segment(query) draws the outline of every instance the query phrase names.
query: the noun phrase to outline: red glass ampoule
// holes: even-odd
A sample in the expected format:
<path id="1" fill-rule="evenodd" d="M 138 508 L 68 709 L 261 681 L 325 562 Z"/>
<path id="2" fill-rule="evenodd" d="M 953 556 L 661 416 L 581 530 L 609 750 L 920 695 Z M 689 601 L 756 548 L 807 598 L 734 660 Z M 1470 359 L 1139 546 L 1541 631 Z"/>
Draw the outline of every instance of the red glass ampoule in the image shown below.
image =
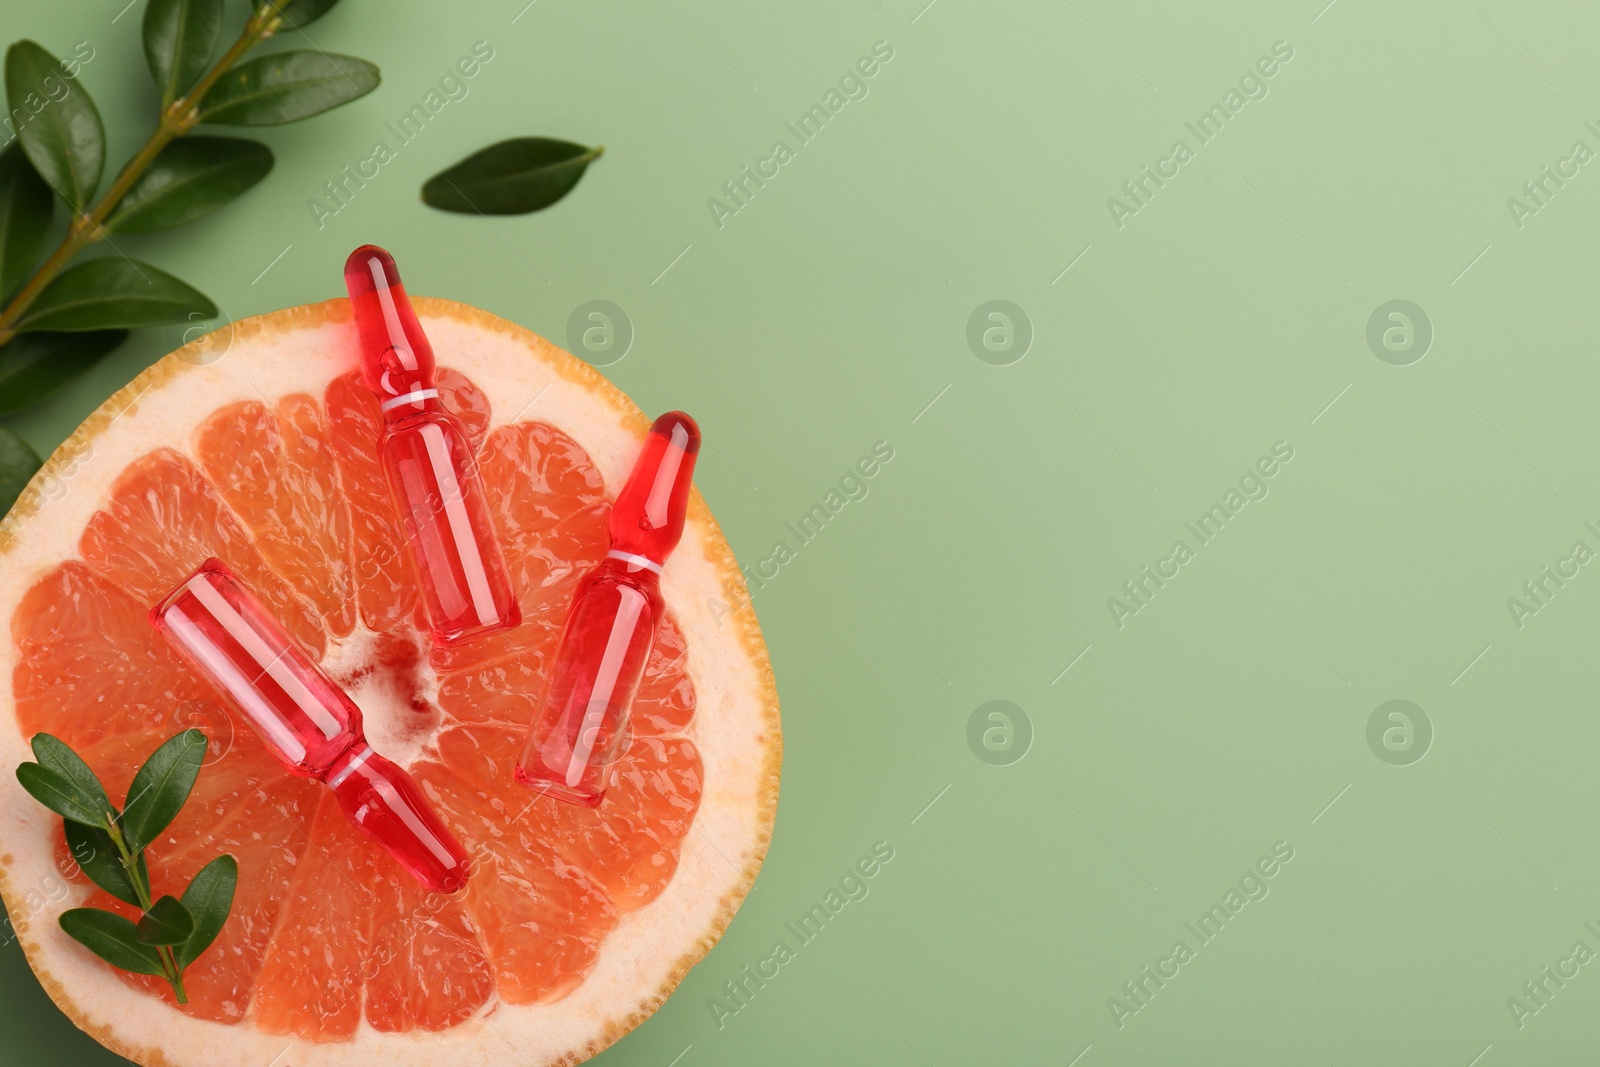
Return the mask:
<path id="1" fill-rule="evenodd" d="M 291 773 L 325 782 L 346 814 L 426 887 L 452 894 L 465 886 L 471 868 L 465 850 L 434 813 L 408 773 L 373 751 L 364 736 L 361 710 L 295 645 L 267 609 L 219 559 L 210 558 L 149 612 L 150 621 L 169 643 L 223 694 Z"/>
<path id="2" fill-rule="evenodd" d="M 379 399 L 385 425 L 377 448 L 396 511 L 402 520 L 433 639 L 447 646 L 516 627 L 521 614 L 498 541 L 472 447 L 460 421 L 442 404 L 436 384 L 434 355 L 403 287 L 393 258 L 381 248 L 369 244 L 354 251 L 346 261 L 345 278 L 359 332 L 363 380 Z"/>
<path id="3" fill-rule="evenodd" d="M 565 802 L 591 807 L 599 806 L 627 734 L 629 712 L 651 649 L 663 606 L 659 583 L 663 563 L 681 538 L 700 437 L 697 425 L 687 414 L 672 411 L 653 423 L 642 451 L 610 514 L 610 553 L 579 581 L 542 702 L 537 708 L 515 776 L 518 781 Z"/>

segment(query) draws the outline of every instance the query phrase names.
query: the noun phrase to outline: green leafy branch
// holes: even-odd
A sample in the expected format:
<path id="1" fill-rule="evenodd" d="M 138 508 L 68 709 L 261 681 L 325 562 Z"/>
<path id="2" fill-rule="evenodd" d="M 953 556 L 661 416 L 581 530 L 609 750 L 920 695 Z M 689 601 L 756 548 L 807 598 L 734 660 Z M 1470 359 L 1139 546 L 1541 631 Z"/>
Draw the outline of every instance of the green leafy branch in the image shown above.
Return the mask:
<path id="1" fill-rule="evenodd" d="M 231 137 L 189 136 L 197 125 L 266 126 L 298 121 L 359 98 L 378 86 L 379 70 L 365 60 L 313 50 L 282 51 L 245 60 L 247 52 L 286 28 L 298 31 L 332 9 L 339 0 L 255 0 L 241 33 L 213 64 L 224 23 L 224 0 L 149 0 L 142 28 L 145 56 L 162 98 L 155 130 L 97 198 L 107 150 L 104 128 L 95 104 L 69 68 L 32 40 L 17 41 L 6 51 L 4 77 L 11 114 L 24 117 L 15 143 L 0 153 L 0 414 L 34 402 L 118 346 L 130 330 L 214 318 L 219 310 L 204 294 L 168 273 L 120 254 L 71 264 L 79 252 L 115 234 L 152 232 L 177 227 L 218 209 L 262 180 L 274 165 L 271 151 L 260 142 Z M 57 196 L 71 212 L 66 232 L 54 250 L 38 263 Z"/>
<path id="2" fill-rule="evenodd" d="M 63 818 L 67 843 L 85 875 L 113 897 L 139 908 L 142 914 L 137 924 L 121 914 L 97 908 L 71 908 L 58 918 L 63 931 L 120 970 L 163 977 L 170 983 L 179 1004 L 188 1003 L 182 973 L 216 940 L 231 910 L 239 870 L 233 856 L 223 854 L 208 862 L 191 880 L 181 897 L 153 897 L 144 851 L 171 824 L 190 794 L 204 758 L 208 742 L 201 731 L 190 728 L 164 742 L 135 774 L 123 811 L 115 809 L 98 777 L 68 745 L 45 732 L 33 736 L 31 746 L 37 762 L 23 762 L 16 770 L 17 779 L 34 798 Z"/>

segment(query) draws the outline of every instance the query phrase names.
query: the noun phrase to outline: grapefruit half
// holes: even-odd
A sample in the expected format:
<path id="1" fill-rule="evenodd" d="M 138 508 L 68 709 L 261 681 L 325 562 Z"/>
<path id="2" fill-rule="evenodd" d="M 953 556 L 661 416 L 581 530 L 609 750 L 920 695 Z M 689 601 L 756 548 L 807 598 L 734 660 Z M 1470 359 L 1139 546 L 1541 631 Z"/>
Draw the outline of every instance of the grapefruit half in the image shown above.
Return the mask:
<path id="1" fill-rule="evenodd" d="M 649 426 L 644 414 L 595 370 L 525 329 L 454 301 L 420 298 L 414 303 L 441 361 L 441 390 L 470 429 L 525 618 L 518 629 L 455 649 L 432 649 L 374 452 L 378 408 L 355 374 L 356 331 L 345 299 L 248 318 L 165 357 L 101 407 L 45 464 L 0 530 L 0 768 L 0 890 L 30 964 L 55 1003 L 102 1044 L 148 1067 L 580 1062 L 646 1019 L 717 939 L 753 883 L 770 838 L 778 794 L 781 733 L 771 666 L 734 557 L 698 492 L 661 584 L 667 609 L 633 714 L 632 739 L 603 805 L 595 812 L 539 798 L 513 782 L 512 769 L 577 578 L 605 554 L 607 511 Z M 451 897 L 427 892 L 350 826 L 321 784 L 290 776 L 149 628 L 144 611 L 209 555 L 226 560 L 361 707 L 374 748 L 407 767 L 475 858 L 468 889 Z M 163 739 L 191 724 L 205 729 L 212 746 L 188 805 L 149 853 L 154 893 L 175 892 L 211 856 L 228 851 L 240 861 L 240 887 L 222 936 L 184 975 L 191 1002 L 180 1008 L 162 981 L 116 971 L 64 935 L 56 919 L 81 904 L 129 911 L 85 880 L 65 846 L 59 819 L 25 795 L 9 770 L 29 758 L 28 738 L 46 730 L 70 743 L 120 798 L 140 762 Z"/>

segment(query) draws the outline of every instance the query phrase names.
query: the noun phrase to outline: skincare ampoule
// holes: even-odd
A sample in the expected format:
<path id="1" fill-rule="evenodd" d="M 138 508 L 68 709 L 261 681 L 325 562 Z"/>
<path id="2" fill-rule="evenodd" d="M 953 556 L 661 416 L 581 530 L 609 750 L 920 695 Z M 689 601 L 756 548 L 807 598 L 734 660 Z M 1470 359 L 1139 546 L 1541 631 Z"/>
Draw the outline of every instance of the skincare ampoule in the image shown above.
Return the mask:
<path id="1" fill-rule="evenodd" d="M 267 609 L 219 559 L 207 560 L 149 613 L 151 623 L 184 658 L 215 686 L 291 773 L 325 782 L 348 817 L 425 886 L 452 894 L 465 886 L 470 870 L 465 850 L 434 813 L 408 773 L 375 752 L 364 738 L 361 710 L 291 640 Z"/>
<path id="2" fill-rule="evenodd" d="M 515 776 L 519 782 L 565 802 L 591 807 L 599 806 L 627 734 L 629 711 L 650 653 L 663 605 L 659 581 L 665 559 L 681 538 L 700 437 L 696 423 L 683 412 L 669 412 L 654 421 L 638 459 L 610 514 L 610 552 L 578 583 L 543 700 L 537 708 Z"/>
<path id="3" fill-rule="evenodd" d="M 368 244 L 352 252 L 345 265 L 345 277 L 359 332 L 363 380 L 379 399 L 384 425 L 378 446 L 382 468 L 405 533 L 433 640 L 450 646 L 515 627 L 522 618 L 496 533 L 471 444 L 459 419 L 444 407 L 436 385 L 434 352 L 405 293 L 393 258 L 382 249 Z"/>

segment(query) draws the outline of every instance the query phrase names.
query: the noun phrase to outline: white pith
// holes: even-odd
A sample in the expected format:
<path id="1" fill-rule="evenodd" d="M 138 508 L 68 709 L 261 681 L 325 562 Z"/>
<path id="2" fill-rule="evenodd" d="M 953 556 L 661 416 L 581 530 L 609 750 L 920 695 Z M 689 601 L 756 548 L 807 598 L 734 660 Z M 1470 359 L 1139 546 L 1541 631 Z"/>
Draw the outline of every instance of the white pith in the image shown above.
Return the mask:
<path id="1" fill-rule="evenodd" d="M 352 633 L 342 638 L 328 637 L 328 646 L 320 663 L 323 670 L 342 685 L 346 692 L 361 710 L 366 738 L 375 750 L 402 766 L 409 766 L 424 755 L 433 755 L 427 748 L 438 732 L 439 720 L 437 700 L 440 688 L 438 675 L 422 662 L 414 679 L 401 679 L 384 670 L 360 670 L 372 662 L 379 636 L 358 620 Z M 412 722 L 417 716 L 400 714 L 403 700 L 407 707 L 412 696 L 425 700 L 434 713 L 421 722 Z"/>

